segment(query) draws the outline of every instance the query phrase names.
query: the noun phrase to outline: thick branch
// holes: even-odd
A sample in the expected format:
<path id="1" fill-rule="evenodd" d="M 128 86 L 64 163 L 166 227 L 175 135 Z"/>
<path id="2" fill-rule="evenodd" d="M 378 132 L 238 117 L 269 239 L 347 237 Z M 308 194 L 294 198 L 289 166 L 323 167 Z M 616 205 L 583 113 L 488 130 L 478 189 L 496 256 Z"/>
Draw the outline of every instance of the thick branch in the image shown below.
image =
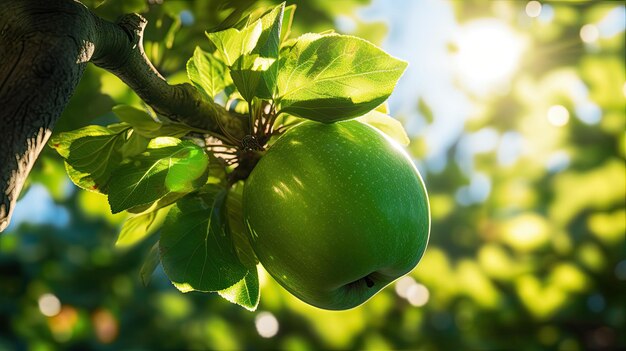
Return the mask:
<path id="1" fill-rule="evenodd" d="M 240 123 L 221 106 L 204 100 L 199 92 L 189 84 L 169 85 L 161 75 L 155 69 L 146 56 L 143 47 L 143 34 L 146 24 L 146 20 L 138 14 L 130 14 L 122 17 L 115 25 L 92 15 L 96 30 L 96 50 L 93 55 L 91 61 L 98 66 L 108 70 L 118 76 L 128 85 L 149 105 L 158 113 L 171 119 L 179 121 L 204 130 L 220 132 L 219 123 L 238 137 L 243 137 Z"/>
<path id="2" fill-rule="evenodd" d="M 0 233 L 8 226 L 16 201 L 33 164 L 51 134 L 55 124 L 82 76 L 86 63 L 91 61 L 115 74 L 136 91 L 139 96 L 159 113 L 167 117 L 213 133 L 222 134 L 220 128 L 224 128 L 240 139 L 245 131 L 239 118 L 233 118 L 220 106 L 202 99 L 201 95 L 189 84 L 169 85 L 150 63 L 143 52 L 142 40 L 145 21 L 140 15 L 127 15 L 115 24 L 98 18 L 79 2 L 70 0 L 1 0 L 0 5 Z"/>

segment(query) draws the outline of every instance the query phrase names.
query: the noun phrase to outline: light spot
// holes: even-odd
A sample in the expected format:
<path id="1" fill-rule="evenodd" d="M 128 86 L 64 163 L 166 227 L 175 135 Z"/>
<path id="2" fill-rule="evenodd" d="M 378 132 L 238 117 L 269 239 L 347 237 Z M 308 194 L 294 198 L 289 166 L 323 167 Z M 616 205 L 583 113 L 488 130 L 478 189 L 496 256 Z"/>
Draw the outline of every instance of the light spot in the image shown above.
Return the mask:
<path id="1" fill-rule="evenodd" d="M 195 21 L 195 18 L 192 12 L 188 10 L 184 10 L 179 13 L 179 17 L 183 26 L 188 26 L 192 25 Z"/>
<path id="2" fill-rule="evenodd" d="M 541 3 L 538 1 L 536 1 L 532 0 L 534 1 L 529 1 L 526 6 L 525 11 L 528 16 L 532 18 L 538 17 L 541 13 L 542 7 Z"/>
<path id="3" fill-rule="evenodd" d="M 335 23 L 335 24 L 339 32 L 347 34 L 353 33 L 356 29 L 357 25 L 356 21 L 352 18 L 348 16 L 342 15 L 336 16 Z"/>
<path id="4" fill-rule="evenodd" d="M 485 174 L 481 173 L 474 173 L 471 178 L 469 188 L 468 187 L 470 197 L 474 203 L 479 203 L 485 201 L 488 197 L 490 193 L 491 189 L 491 181 L 489 177 Z"/>
<path id="5" fill-rule="evenodd" d="M 576 115 L 580 121 L 586 124 L 591 125 L 597 124 L 601 121 L 602 117 L 602 111 L 599 106 L 592 102 L 588 101 L 579 104 L 575 107 Z"/>
<path id="6" fill-rule="evenodd" d="M 593 43 L 597 41 L 599 37 L 599 32 L 598 28 L 594 25 L 590 24 L 585 24 L 580 30 L 580 36 L 583 42 L 588 43 Z"/>
<path id="7" fill-rule="evenodd" d="M 395 285 L 395 290 L 398 296 L 402 297 L 403 298 L 407 298 L 407 294 L 410 287 L 417 283 L 416 282 L 415 279 L 410 276 L 404 276 L 397 281 Z"/>
<path id="8" fill-rule="evenodd" d="M 96 336 L 101 343 L 107 344 L 113 342 L 117 338 L 119 331 L 119 327 L 118 323 L 116 319 L 111 312 L 105 309 L 97 309 L 92 315 L 92 321 L 96 335 Z"/>
<path id="9" fill-rule="evenodd" d="M 570 162 L 570 158 L 569 154 L 565 151 L 556 151 L 548 156 L 548 158 L 545 163 L 547 170 L 551 173 L 555 173 L 563 170 L 569 166 Z"/>
<path id="10" fill-rule="evenodd" d="M 621 6 L 616 6 L 604 16 L 605 17 L 598 22 L 598 28 L 600 32 L 601 37 L 610 38 L 626 30 L 626 21 L 623 19 L 626 18 L 626 9 L 623 5 Z"/>
<path id="11" fill-rule="evenodd" d="M 279 329 L 278 321 L 272 313 L 268 312 L 259 312 L 255 319 L 255 324 L 257 331 L 261 337 L 266 338 L 270 338 L 276 335 Z"/>
<path id="12" fill-rule="evenodd" d="M 517 132 L 507 132 L 502 135 L 499 146 L 498 145 L 497 158 L 498 162 L 502 165 L 508 166 L 514 164 L 520 156 L 524 142 L 523 136 Z"/>
<path id="13" fill-rule="evenodd" d="M 545 218 L 535 213 L 526 213 L 518 216 L 505 223 L 503 229 L 503 241 L 507 243 L 516 249 L 525 252 L 534 250 L 546 244 L 549 240 L 551 231 Z"/>
<path id="14" fill-rule="evenodd" d="M 543 4 L 541 10 L 541 12 L 538 18 L 538 20 L 544 23 L 548 23 L 552 21 L 554 17 L 554 9 L 548 4 Z"/>
<path id="15" fill-rule="evenodd" d="M 418 307 L 424 306 L 428 302 L 429 298 L 429 292 L 427 288 L 422 284 L 416 283 L 409 288 L 407 292 L 407 299 L 411 305 Z"/>
<path id="16" fill-rule="evenodd" d="M 475 203 L 481 203 L 487 199 L 491 191 L 491 179 L 484 174 L 480 173 L 473 173 L 469 186 L 464 186 L 459 188 L 456 193 L 455 197 L 458 203 L 463 206 L 468 206 Z"/>
<path id="17" fill-rule="evenodd" d="M 61 303 L 59 299 L 55 295 L 47 293 L 40 296 L 38 300 L 38 305 L 41 313 L 47 317 L 51 317 L 55 316 L 60 313 L 61 307 Z"/>
<path id="18" fill-rule="evenodd" d="M 567 124 L 569 120 L 569 112 L 564 106 L 560 105 L 553 105 L 548 110 L 547 117 L 549 122 L 553 125 L 559 127 L 563 126 Z"/>

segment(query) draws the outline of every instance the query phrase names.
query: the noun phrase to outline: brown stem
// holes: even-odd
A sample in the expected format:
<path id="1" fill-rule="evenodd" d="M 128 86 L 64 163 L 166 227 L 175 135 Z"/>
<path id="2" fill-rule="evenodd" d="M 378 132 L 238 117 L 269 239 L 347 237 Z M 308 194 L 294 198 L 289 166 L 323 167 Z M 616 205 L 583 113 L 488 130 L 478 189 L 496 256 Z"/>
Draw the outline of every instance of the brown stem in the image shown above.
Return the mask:
<path id="1" fill-rule="evenodd" d="M 246 134 L 242 117 L 233 115 L 220 106 L 206 100 L 189 84 L 169 85 L 147 59 L 143 50 L 142 39 L 146 21 L 141 16 L 133 14 L 122 17 L 117 23 L 108 22 L 94 15 L 81 2 L 70 0 L 0 0 L 0 233 L 8 226 L 15 204 L 27 176 L 35 161 L 51 134 L 55 124 L 82 76 L 86 65 L 89 61 L 115 74 L 134 90 L 148 104 L 161 115 L 212 133 L 223 134 L 221 127 L 240 140 Z"/>

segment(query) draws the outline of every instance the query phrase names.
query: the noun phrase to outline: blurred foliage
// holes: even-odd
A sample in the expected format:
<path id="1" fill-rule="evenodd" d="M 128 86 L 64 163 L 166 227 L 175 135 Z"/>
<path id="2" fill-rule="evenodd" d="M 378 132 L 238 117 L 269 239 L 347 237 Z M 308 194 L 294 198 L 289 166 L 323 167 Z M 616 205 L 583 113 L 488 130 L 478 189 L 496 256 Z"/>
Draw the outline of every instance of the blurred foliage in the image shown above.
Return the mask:
<path id="1" fill-rule="evenodd" d="M 51 209 L 33 206 L 31 216 L 0 236 L 0 350 L 107 349 L 278 349 L 301 350 L 334 349 L 412 349 L 435 350 L 480 349 L 566 350 L 612 350 L 626 347 L 626 165 L 624 31 L 588 42 L 581 40 L 583 25 L 600 22 L 613 9 L 625 6 L 623 2 L 555 2 L 543 7 L 552 17 L 541 21 L 526 16 L 527 1 L 453 1 L 457 21 L 462 24 L 482 17 L 498 18 L 526 35 L 528 47 L 506 92 L 479 97 L 459 86 L 472 100 L 478 111 L 464 122 L 464 130 L 447 150 L 444 169 L 420 165 L 431 196 L 432 218 L 431 243 L 422 261 L 409 277 L 389 286 L 362 307 L 343 312 L 327 312 L 305 305 L 281 289 L 266 273 L 261 275 L 262 297 L 258 312 L 250 313 L 213 295 L 177 292 L 159 268 L 146 288 L 140 281 L 141 264 L 154 243 L 149 240 L 129 249 L 114 247 L 125 214 L 111 215 L 104 196 L 77 190 L 67 181 L 61 161 L 47 147 L 29 179 L 30 193 L 23 196 L 23 202 L 46 204 L 55 210 L 52 220 L 35 212 Z M 139 11 L 148 18 L 146 52 L 157 68 L 172 82 L 185 82 L 184 65 L 196 46 L 208 45 L 204 32 L 229 26 L 243 11 L 278 2 L 241 0 L 223 1 L 92 0 L 84 2 L 100 15 L 111 20 L 126 12 Z M 115 121 L 110 108 L 116 104 L 141 104 L 136 95 L 114 76 L 90 65 L 55 131 L 60 132 L 89 124 Z M 354 13 L 368 1 L 315 1 L 296 1 L 295 34 L 336 28 L 335 18 L 351 18 L 356 25 L 351 32 L 380 44 L 386 32 L 382 22 L 362 22 Z M 265 339 L 258 334 L 261 313 L 268 311 L 278 320 L 277 335 Z M 415 110 L 425 116 L 426 126 L 441 118 L 426 97 L 418 97 Z M 467 141 L 497 135 L 497 146 L 467 154 Z M 430 144 L 420 135 L 414 136 L 409 149 L 419 161 L 429 152 Z M 477 178 L 490 185 L 487 195 L 468 201 Z M 569 111 L 565 120 L 545 115 L 556 104 Z M 581 108 L 576 86 L 586 91 L 587 109 Z M 505 157 L 511 144 L 520 146 L 516 157 Z M 456 45 L 450 44 L 450 55 L 455 55 Z M 44 197 L 29 200 L 36 193 Z"/>

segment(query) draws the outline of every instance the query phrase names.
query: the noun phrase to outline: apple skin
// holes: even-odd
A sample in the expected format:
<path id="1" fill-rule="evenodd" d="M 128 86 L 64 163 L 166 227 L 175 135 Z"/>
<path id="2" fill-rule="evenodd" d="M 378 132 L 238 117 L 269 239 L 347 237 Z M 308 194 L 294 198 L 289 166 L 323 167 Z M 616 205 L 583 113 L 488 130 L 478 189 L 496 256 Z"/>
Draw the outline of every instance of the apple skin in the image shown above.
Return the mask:
<path id="1" fill-rule="evenodd" d="M 305 122 L 293 127 L 273 144 L 252 171 L 244 186 L 243 207 L 244 218 L 253 249 L 262 265 L 279 284 L 304 302 L 322 309 L 345 310 L 362 304 L 391 282 L 410 271 L 417 265 L 427 245 L 430 227 L 430 214 L 427 193 L 419 173 L 404 150 L 377 130 L 356 120 L 328 124 Z"/>

